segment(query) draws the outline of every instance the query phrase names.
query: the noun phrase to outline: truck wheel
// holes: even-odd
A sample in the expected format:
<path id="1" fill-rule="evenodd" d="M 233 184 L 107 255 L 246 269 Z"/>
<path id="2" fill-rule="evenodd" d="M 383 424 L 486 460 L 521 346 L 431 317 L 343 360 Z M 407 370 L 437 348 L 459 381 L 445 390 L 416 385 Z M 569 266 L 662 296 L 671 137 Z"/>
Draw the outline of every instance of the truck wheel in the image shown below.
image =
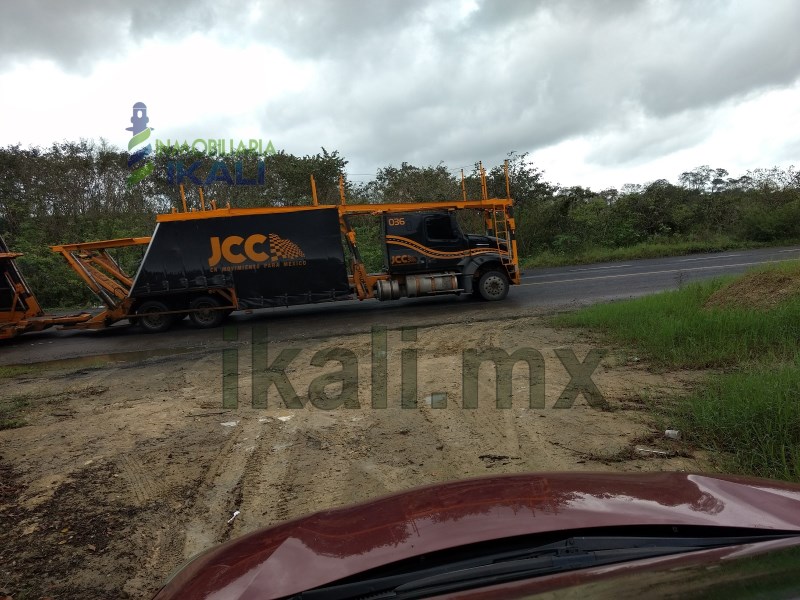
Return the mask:
<path id="1" fill-rule="evenodd" d="M 221 303 L 218 299 L 212 296 L 201 296 L 191 301 L 189 307 L 193 311 L 188 314 L 191 321 L 197 328 L 211 328 L 218 327 L 230 313 L 226 310 L 220 310 Z"/>
<path id="2" fill-rule="evenodd" d="M 168 330 L 174 322 L 174 316 L 167 314 L 155 314 L 166 312 L 170 310 L 164 302 L 156 301 L 147 301 L 140 305 L 137 311 L 136 323 L 147 333 L 158 333 Z"/>
<path id="3" fill-rule="evenodd" d="M 491 270 L 484 273 L 480 278 L 478 283 L 477 290 L 481 298 L 488 301 L 495 301 L 504 299 L 507 295 L 509 290 L 509 281 L 506 274 L 497 270 Z"/>

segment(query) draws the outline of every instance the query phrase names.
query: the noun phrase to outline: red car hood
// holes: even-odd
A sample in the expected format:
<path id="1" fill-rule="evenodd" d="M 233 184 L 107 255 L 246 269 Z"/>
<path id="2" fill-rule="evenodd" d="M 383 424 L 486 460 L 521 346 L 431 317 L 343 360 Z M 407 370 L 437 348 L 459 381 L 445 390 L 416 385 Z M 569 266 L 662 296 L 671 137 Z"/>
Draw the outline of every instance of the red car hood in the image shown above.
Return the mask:
<path id="1" fill-rule="evenodd" d="M 800 531 L 800 486 L 763 480 L 678 473 L 624 474 L 567 473 L 500 476 L 460 481 L 415 489 L 354 506 L 321 512 L 270 528 L 259 530 L 205 552 L 180 571 L 155 598 L 159 600 L 174 599 L 239 600 L 277 598 L 319 586 L 372 568 L 433 551 L 512 536 L 594 527 L 637 525 L 685 525 L 743 527 Z"/>

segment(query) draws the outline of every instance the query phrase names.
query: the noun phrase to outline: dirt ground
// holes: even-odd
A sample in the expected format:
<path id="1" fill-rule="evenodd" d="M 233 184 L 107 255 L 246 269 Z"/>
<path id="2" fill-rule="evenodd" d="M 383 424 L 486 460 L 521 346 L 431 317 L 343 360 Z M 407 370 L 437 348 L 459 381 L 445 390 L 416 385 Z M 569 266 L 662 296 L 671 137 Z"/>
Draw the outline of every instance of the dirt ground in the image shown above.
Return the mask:
<path id="1" fill-rule="evenodd" d="M 552 408 L 570 378 L 554 350 L 571 348 L 580 361 L 599 343 L 580 331 L 551 329 L 538 317 L 419 328 L 416 341 L 403 341 L 401 330 L 388 332 L 388 408 L 371 408 L 371 335 L 272 341 L 267 348 L 270 362 L 285 348 L 300 351 L 285 373 L 302 401 L 313 379 L 339 370 L 339 363 L 311 365 L 315 352 L 330 348 L 351 350 L 358 359 L 358 408 L 285 407 L 273 386 L 265 409 L 251 407 L 251 346 L 246 329 L 226 348 L 238 350 L 238 409 L 223 409 L 223 348 L 146 357 L 146 351 L 116 363 L 111 358 L 46 364 L 0 379 L 0 401 L 24 426 L 0 431 L 0 592 L 17 600 L 47 598 L 149 598 L 176 567 L 207 546 L 307 513 L 351 503 L 424 484 L 489 474 L 557 470 L 575 471 L 702 470 L 709 467 L 658 431 L 645 404 L 685 390 L 703 374 L 692 372 L 656 373 L 634 358 L 611 348 L 591 377 L 607 401 L 605 407 L 591 406 L 581 394 L 571 408 Z M 531 347 L 544 355 L 546 408 L 528 408 L 526 368 L 516 367 L 512 380 L 514 403 L 511 409 L 495 408 L 493 372 L 489 364 L 481 367 L 478 409 L 462 409 L 462 350 L 496 347 L 508 351 Z M 401 408 L 401 352 L 417 349 L 418 407 Z M 342 385 L 333 383 L 324 390 L 335 395 Z M 446 395 L 446 408 L 437 407 Z"/>

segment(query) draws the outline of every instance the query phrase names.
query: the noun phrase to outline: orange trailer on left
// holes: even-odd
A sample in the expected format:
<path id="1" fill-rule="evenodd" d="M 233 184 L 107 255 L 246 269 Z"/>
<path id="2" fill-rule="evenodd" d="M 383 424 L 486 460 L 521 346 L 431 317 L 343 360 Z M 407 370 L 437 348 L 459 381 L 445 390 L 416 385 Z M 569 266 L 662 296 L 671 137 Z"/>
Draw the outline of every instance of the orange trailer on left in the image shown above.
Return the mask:
<path id="1" fill-rule="evenodd" d="M 6 339 L 14 337 L 22 333 L 40 331 L 56 325 L 75 325 L 89 320 L 93 316 L 86 312 L 72 315 L 60 316 L 45 314 L 34 294 L 23 277 L 14 260 L 23 255 L 10 251 L 4 240 L 0 236 L 0 339 Z"/>

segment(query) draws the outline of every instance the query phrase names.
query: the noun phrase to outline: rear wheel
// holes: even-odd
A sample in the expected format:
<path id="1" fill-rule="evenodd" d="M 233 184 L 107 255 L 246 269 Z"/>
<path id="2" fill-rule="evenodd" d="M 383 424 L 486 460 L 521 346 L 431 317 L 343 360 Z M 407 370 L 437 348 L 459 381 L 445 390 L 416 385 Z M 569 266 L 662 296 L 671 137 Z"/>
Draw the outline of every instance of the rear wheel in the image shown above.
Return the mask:
<path id="1" fill-rule="evenodd" d="M 215 296 L 201 296 L 191 301 L 189 307 L 191 310 L 189 317 L 192 323 L 199 328 L 210 328 L 219 327 L 231 311 L 221 309 L 221 303 Z"/>
<path id="2" fill-rule="evenodd" d="M 157 314 L 167 312 L 171 309 L 161 301 L 146 301 L 140 305 L 137 311 L 136 323 L 147 333 L 157 333 L 169 330 L 175 319 L 174 315 L 166 314 Z"/>
<path id="3" fill-rule="evenodd" d="M 488 301 L 495 301 L 504 299 L 507 295 L 509 290 L 509 281 L 506 274 L 498 270 L 491 270 L 482 274 L 478 282 L 477 291 L 481 298 Z"/>

